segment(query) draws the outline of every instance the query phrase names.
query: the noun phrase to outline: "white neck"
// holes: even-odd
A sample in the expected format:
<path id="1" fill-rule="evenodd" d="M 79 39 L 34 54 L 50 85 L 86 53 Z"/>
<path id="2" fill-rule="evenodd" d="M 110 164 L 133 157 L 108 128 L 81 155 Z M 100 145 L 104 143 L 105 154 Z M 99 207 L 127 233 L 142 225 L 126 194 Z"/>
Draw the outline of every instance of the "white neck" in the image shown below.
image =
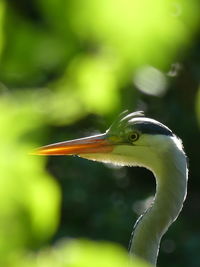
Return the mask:
<path id="1" fill-rule="evenodd" d="M 151 206 L 146 212 L 138 221 L 136 224 L 130 251 L 131 255 L 135 255 L 144 259 L 154 265 L 156 265 L 157 258 L 159 250 L 160 242 L 162 237 L 169 227 L 176 219 L 181 210 L 186 196 L 187 188 L 187 168 L 186 157 L 182 151 L 178 151 L 174 157 L 161 161 L 164 162 L 162 167 L 154 173 L 156 180 L 156 193 L 154 201 Z"/>
<path id="2" fill-rule="evenodd" d="M 160 240 L 169 227 L 177 217 L 181 210 L 186 196 L 187 188 L 187 179 L 188 175 L 186 157 L 183 151 L 181 141 L 175 137 L 167 137 L 162 135 L 158 136 L 148 136 L 144 136 L 140 138 L 135 146 L 125 145 L 120 145 L 115 147 L 112 153 L 87 154 L 81 155 L 82 157 L 94 160 L 113 163 L 124 166 L 142 166 L 152 170 L 156 179 L 156 193 L 154 201 L 151 206 L 144 215 L 140 217 L 134 228 L 133 238 L 130 251 L 131 255 L 135 255 L 140 257 L 152 264 L 156 265 L 157 258 L 160 244 Z"/>

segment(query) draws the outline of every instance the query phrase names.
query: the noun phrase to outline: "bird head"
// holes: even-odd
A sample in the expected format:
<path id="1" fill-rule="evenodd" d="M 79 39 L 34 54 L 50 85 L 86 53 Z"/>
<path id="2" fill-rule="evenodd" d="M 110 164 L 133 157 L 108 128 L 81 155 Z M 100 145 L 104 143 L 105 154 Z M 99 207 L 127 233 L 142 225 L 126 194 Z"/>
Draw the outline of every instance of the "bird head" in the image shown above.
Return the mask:
<path id="1" fill-rule="evenodd" d="M 92 160 L 115 164 L 125 166 L 143 166 L 153 171 L 158 163 L 166 157 L 176 149 L 183 151 L 181 142 L 172 132 L 168 127 L 157 121 L 144 116 L 143 112 L 135 112 L 127 115 L 123 113 L 118 118 L 104 134 L 97 135 L 48 145 L 38 149 L 32 154 L 43 155 L 75 155 Z"/>

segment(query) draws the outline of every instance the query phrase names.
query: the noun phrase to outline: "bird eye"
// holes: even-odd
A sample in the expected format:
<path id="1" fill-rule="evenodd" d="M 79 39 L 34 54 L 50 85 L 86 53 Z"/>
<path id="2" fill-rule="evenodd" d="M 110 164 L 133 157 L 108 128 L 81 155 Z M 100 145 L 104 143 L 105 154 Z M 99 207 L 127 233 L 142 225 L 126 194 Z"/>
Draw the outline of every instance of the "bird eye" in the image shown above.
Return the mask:
<path id="1" fill-rule="evenodd" d="M 135 132 L 131 133 L 129 136 L 129 140 L 130 142 L 134 142 L 134 141 L 138 140 L 139 136 L 139 134 Z"/>

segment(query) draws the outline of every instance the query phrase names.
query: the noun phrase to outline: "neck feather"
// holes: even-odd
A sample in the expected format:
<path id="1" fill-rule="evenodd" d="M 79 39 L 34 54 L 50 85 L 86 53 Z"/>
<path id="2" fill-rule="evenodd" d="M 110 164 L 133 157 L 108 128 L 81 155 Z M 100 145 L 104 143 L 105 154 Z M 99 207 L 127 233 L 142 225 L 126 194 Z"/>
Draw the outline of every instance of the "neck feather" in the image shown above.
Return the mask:
<path id="1" fill-rule="evenodd" d="M 149 262 L 155 266 L 156 264 L 160 243 L 162 237 L 169 227 L 176 219 L 181 210 L 186 196 L 187 188 L 187 166 L 185 154 L 180 150 L 176 156 L 176 157 L 163 160 L 166 163 L 160 169 L 154 172 L 156 180 L 156 194 L 153 202 L 151 206 L 145 213 L 143 216 L 141 216 L 136 224 L 131 245 L 130 251 L 131 255 L 135 255 L 144 259 Z"/>

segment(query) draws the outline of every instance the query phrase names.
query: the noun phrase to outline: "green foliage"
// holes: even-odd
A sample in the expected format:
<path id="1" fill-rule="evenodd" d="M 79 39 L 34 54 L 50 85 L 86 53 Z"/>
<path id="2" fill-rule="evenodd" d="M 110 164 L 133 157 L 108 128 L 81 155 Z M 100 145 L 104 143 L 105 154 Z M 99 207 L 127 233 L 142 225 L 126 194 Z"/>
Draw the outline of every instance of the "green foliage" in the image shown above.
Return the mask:
<path id="1" fill-rule="evenodd" d="M 58 225 L 59 213 L 58 208 L 60 204 L 60 190 L 55 182 L 44 170 L 44 160 L 28 155 L 33 147 L 33 142 L 31 138 L 32 134 L 41 124 L 41 120 L 33 110 L 28 103 L 22 101 L 16 102 L 11 96 L 5 96 L 1 98 L 0 107 L 0 123 L 1 127 L 0 136 L 1 143 L 0 182 L 0 254 L 6 256 L 11 254 L 16 250 L 39 247 L 51 237 Z"/>
<path id="2" fill-rule="evenodd" d="M 191 192 L 186 207 L 178 221 L 163 241 L 159 261 L 159 266 L 197 266 L 193 254 L 200 249 L 198 242 L 194 237 L 198 231 L 199 207 L 198 151 L 200 118 L 199 63 L 199 4 L 197 0 L 160 1 L 104 0 L 100 1 L 86 0 L 49 0 L 11 1 L 0 0 L 0 171 L 0 265 L 13 267 L 42 266 L 122 266 L 127 264 L 128 257 L 122 249 L 112 244 L 84 241 L 58 241 L 67 237 L 85 237 L 97 240 L 102 239 L 119 243 L 127 247 L 133 221 L 138 215 L 154 191 L 150 174 L 146 171 L 112 167 L 73 158 L 45 158 L 33 156 L 29 154 L 35 147 L 53 142 L 79 137 L 100 130 L 104 131 L 121 111 L 126 110 L 144 109 L 148 114 L 168 124 L 183 140 L 191 162 L 190 187 Z M 189 220 L 196 213 L 197 220 Z M 146 266 L 135 262 L 135 266 Z"/>
<path id="3" fill-rule="evenodd" d="M 4 40 L 3 36 L 4 37 L 3 33 L 4 19 L 5 6 L 3 1 L 1 1 L 0 4 L 0 56 L 4 45 Z"/>
<path id="4" fill-rule="evenodd" d="M 134 259 L 132 264 L 126 252 L 119 246 L 108 243 L 97 243 L 89 241 L 83 240 L 79 241 L 63 241 L 52 248 L 48 248 L 44 249 L 37 254 L 31 254 L 24 257 L 18 258 L 15 263 L 9 266 L 16 267 L 66 267 L 91 267 L 89 266 L 104 267 L 149 267 L 151 266 L 142 261 L 138 259 Z"/>

